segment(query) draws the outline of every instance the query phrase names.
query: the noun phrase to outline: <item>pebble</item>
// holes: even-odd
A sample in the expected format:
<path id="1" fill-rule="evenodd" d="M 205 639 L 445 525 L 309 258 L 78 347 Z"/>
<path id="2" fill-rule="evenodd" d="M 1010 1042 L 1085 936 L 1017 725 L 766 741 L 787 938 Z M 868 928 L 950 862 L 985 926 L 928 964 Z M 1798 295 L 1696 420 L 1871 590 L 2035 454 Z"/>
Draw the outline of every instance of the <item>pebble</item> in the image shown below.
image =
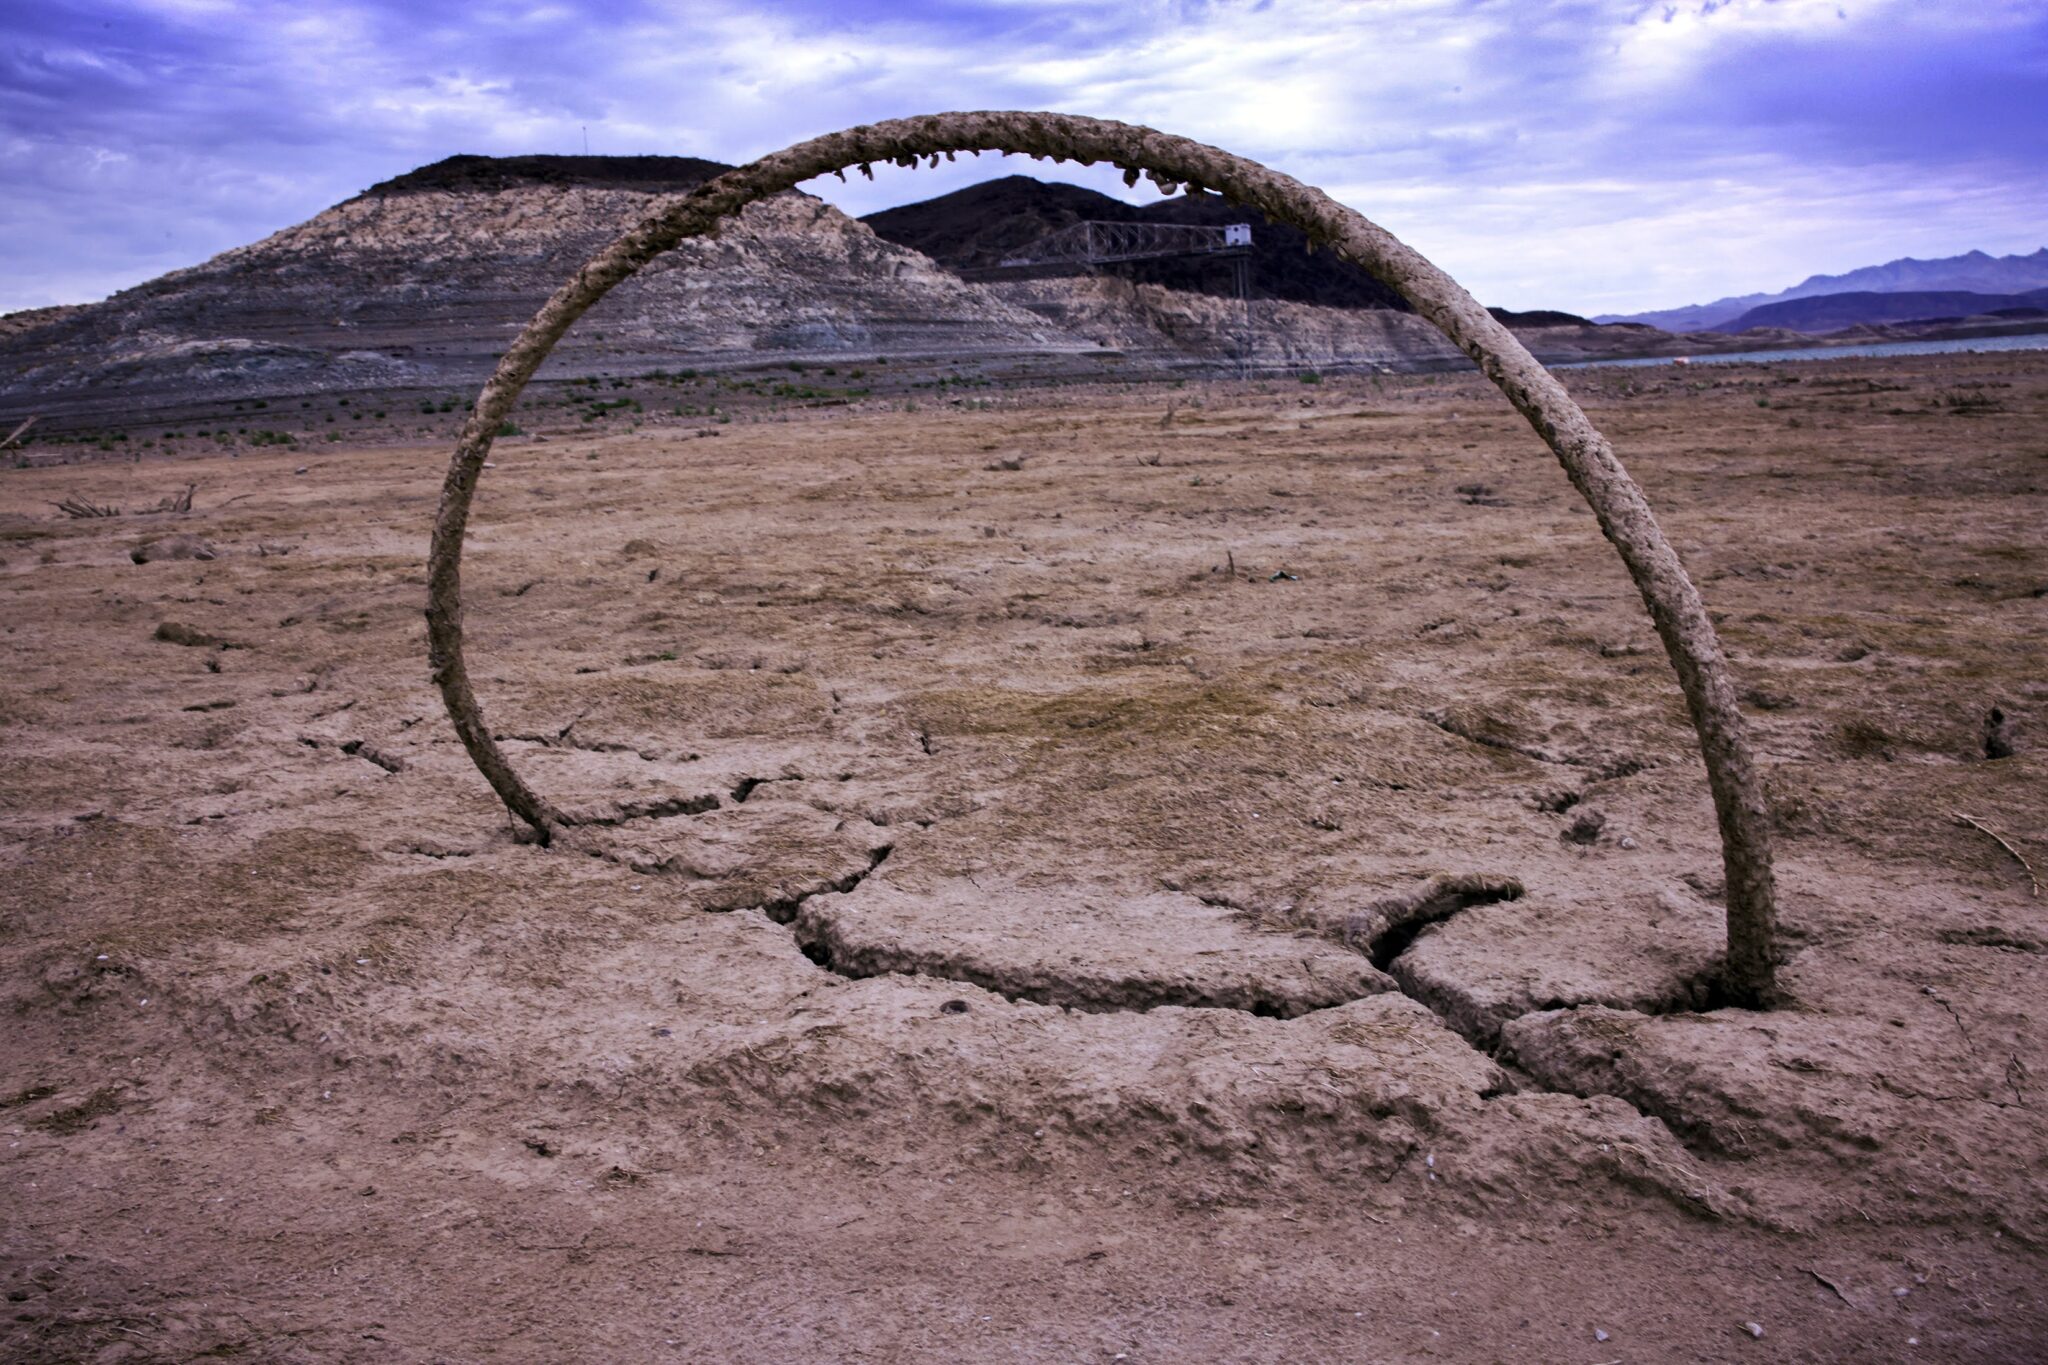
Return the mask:
<path id="1" fill-rule="evenodd" d="M 1594 1336 L 1596 1343 L 1603 1343 L 1609 1340 L 1609 1335 L 1606 1331 L 1599 1329 L 1595 1329 Z"/>
<path id="2" fill-rule="evenodd" d="M 1743 1324 L 1744 1329 L 1754 1338 L 1760 1339 L 1766 1334 L 1761 1324 L 1752 1321 Z"/>

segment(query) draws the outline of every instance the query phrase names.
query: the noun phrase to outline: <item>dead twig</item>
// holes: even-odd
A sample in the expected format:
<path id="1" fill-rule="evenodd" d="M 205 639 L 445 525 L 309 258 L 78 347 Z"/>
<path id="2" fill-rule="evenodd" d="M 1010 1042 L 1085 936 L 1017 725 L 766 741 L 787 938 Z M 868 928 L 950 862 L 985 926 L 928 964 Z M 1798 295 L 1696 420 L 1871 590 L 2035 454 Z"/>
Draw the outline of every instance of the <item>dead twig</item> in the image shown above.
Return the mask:
<path id="1" fill-rule="evenodd" d="M 112 505 L 101 505 L 76 497 L 69 497 L 51 504 L 75 519 L 118 517 L 124 515 L 122 509 Z M 154 506 L 143 510 L 149 513 L 185 513 L 191 511 L 197 484 L 193 483 L 185 486 L 180 492 L 160 499 Z"/>
<path id="2" fill-rule="evenodd" d="M 2032 866 L 2018 848 L 1995 830 L 1980 820 L 1961 812 L 1951 812 L 1955 822 L 1977 829 L 1993 839 L 2018 862 L 2028 877 L 2033 896 L 2038 899 L 2042 893 L 2042 884 Z"/>
<path id="3" fill-rule="evenodd" d="M 0 440 L 0 451 L 17 443 L 39 419 L 39 415 L 32 415 L 17 426 L 4 440 Z"/>
<path id="4" fill-rule="evenodd" d="M 1807 1267 L 1807 1273 L 1822 1286 L 1830 1291 L 1845 1304 L 1853 1308 L 1857 1306 L 1839 1285 L 1815 1267 Z"/>
<path id="5" fill-rule="evenodd" d="M 189 512 L 192 508 L 193 495 L 196 491 L 196 483 L 186 485 L 180 493 L 161 499 L 153 510 L 157 512 L 171 512 L 176 513 Z"/>

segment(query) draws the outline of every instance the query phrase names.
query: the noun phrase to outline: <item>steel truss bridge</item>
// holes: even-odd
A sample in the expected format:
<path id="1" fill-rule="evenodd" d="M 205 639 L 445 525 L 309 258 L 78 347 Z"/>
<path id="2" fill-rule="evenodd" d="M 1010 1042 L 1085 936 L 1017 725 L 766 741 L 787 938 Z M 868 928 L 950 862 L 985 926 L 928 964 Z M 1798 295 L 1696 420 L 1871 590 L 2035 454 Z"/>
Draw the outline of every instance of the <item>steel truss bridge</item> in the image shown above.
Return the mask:
<path id="1" fill-rule="evenodd" d="M 1252 244 L 1249 224 L 1218 226 L 1098 221 L 1080 221 L 1041 238 L 999 263 L 1005 269 L 1067 265 L 1090 266 L 1127 261 L 1201 255 L 1244 256 Z"/>
<path id="2" fill-rule="evenodd" d="M 973 278 L 1000 278 L 1009 273 L 1050 274 L 1076 269 L 1092 271 L 1106 265 L 1146 260 L 1191 257 L 1213 257 L 1229 265 L 1239 321 L 1237 345 L 1240 374 L 1249 371 L 1253 339 L 1249 284 L 1252 239 L 1250 224 L 1206 225 L 1084 220 L 1045 235 L 1001 260 L 998 265 L 972 272 Z"/>

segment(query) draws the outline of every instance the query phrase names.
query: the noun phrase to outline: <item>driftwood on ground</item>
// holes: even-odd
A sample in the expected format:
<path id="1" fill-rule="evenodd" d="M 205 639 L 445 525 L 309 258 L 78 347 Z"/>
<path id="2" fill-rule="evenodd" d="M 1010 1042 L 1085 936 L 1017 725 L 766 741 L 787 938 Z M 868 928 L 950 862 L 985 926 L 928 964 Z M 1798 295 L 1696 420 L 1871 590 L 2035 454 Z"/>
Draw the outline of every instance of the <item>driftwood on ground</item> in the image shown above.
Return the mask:
<path id="1" fill-rule="evenodd" d="M 125 514 L 121 509 L 110 504 L 100 505 L 77 497 L 69 497 L 51 504 L 75 519 L 119 517 Z M 187 484 L 180 492 L 161 499 L 152 507 L 139 510 L 137 514 L 162 513 L 183 513 L 191 511 L 197 484 Z"/>

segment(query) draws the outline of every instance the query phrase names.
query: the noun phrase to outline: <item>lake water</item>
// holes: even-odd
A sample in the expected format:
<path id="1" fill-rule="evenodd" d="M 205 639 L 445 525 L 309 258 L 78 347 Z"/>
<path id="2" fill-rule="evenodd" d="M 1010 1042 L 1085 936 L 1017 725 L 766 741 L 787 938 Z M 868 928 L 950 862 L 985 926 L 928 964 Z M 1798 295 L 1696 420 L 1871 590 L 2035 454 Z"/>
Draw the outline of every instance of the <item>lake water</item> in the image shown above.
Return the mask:
<path id="1" fill-rule="evenodd" d="M 1904 356 L 2048 349 L 2048 334 L 2025 335 L 1946 340 L 1908 341 L 1750 351 L 1688 356 L 1689 366 L 1864 357 Z M 1550 368 L 1671 366 L 1671 356 L 1598 360 L 1552 364 Z"/>

